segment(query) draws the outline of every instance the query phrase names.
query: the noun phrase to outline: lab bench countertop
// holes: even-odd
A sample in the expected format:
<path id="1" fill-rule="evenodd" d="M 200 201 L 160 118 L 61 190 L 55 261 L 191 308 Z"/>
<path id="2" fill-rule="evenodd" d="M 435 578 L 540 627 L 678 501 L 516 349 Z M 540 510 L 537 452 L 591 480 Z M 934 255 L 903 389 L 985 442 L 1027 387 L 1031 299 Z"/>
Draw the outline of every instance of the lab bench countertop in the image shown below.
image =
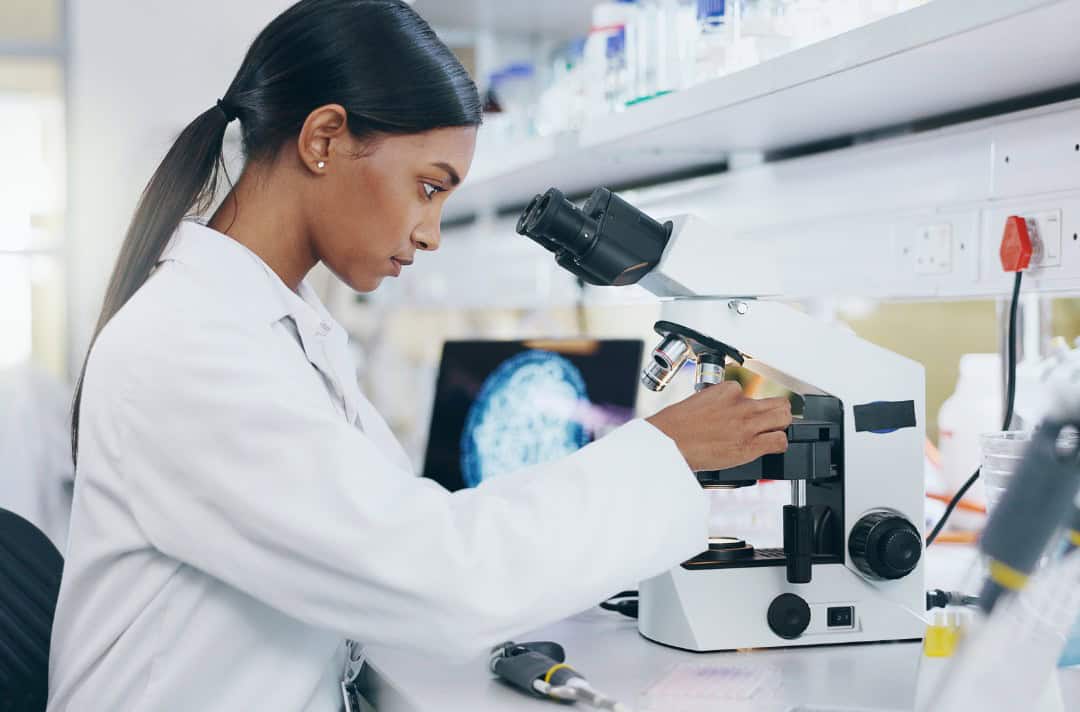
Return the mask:
<path id="1" fill-rule="evenodd" d="M 705 709 L 727 712 L 785 712 L 792 709 L 809 712 L 886 712 L 908 712 L 913 708 L 921 645 L 915 642 L 843 645 L 700 654 L 669 648 L 646 640 L 637 631 L 636 622 L 619 614 L 595 608 L 518 638 L 518 642 L 547 640 L 558 642 L 565 648 L 568 663 L 580 672 L 599 691 L 615 698 L 637 712 L 647 712 L 642 695 L 681 663 L 742 670 L 772 684 L 746 700 L 722 699 Z M 554 712 L 564 708 L 550 701 L 532 697 L 495 679 L 488 671 L 486 656 L 462 664 L 449 664 L 407 651 L 368 647 L 368 662 L 362 673 L 361 690 L 378 712 Z M 938 547 L 927 555 L 927 579 L 933 586 L 956 589 L 975 556 L 969 547 Z M 1066 710 L 1080 710 L 1080 667 L 1058 671 Z M 589 709 L 579 705 L 568 709 Z"/>
<path id="2" fill-rule="evenodd" d="M 641 693 L 667 675 L 678 662 L 722 667 L 731 665 L 747 671 L 759 671 L 779 684 L 739 703 L 737 689 L 733 688 L 732 700 L 718 700 L 716 708 L 730 712 L 783 711 L 802 705 L 858 710 L 910 710 L 914 703 L 914 686 L 920 654 L 919 643 L 888 643 L 700 654 L 660 646 L 641 637 L 633 620 L 616 613 L 594 609 L 524 636 L 520 640 L 553 640 L 565 646 L 567 662 L 585 676 L 595 688 L 639 712 L 643 712 Z M 362 686 L 365 696 L 378 712 L 495 712 L 540 712 L 560 709 L 555 703 L 528 696 L 490 676 L 483 657 L 460 665 L 441 663 L 402 651 L 374 648 L 369 653 Z"/>
<path id="3" fill-rule="evenodd" d="M 617 613 L 594 609 L 521 637 L 519 641 L 550 640 L 563 644 L 569 662 L 598 690 L 641 712 L 674 709 L 644 706 L 642 694 L 681 662 L 762 673 L 759 679 L 778 683 L 740 700 L 740 684 L 733 683 L 731 699 L 717 699 L 713 705 L 686 709 L 731 712 L 819 712 L 905 712 L 913 709 L 921 643 L 912 642 L 878 643 L 699 654 L 670 648 L 648 641 L 637 633 L 636 622 Z M 377 712 L 553 712 L 566 707 L 530 696 L 491 677 L 484 657 L 460 664 L 448 664 L 403 651 L 371 647 L 360 687 Z M 1058 671 L 1066 709 L 1080 709 L 1080 668 Z M 568 709 L 591 709 L 579 705 Z"/>

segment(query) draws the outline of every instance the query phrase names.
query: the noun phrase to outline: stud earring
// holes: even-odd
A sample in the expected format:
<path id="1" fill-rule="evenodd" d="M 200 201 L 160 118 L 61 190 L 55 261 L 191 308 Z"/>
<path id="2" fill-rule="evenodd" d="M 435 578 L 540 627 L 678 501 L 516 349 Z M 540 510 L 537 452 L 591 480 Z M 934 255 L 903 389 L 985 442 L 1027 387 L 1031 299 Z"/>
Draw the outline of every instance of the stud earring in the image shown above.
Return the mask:
<path id="1" fill-rule="evenodd" d="M 325 168 L 327 162 L 323 161 L 318 161 L 316 165 L 317 165 L 317 168 L 321 169 Z"/>

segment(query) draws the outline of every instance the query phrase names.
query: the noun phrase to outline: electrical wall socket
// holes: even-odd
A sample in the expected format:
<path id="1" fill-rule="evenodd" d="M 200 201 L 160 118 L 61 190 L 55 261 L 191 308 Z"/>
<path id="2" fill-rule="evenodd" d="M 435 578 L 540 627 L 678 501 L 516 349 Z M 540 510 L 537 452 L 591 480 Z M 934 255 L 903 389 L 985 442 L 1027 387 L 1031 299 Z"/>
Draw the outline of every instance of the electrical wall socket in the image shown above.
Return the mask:
<path id="1" fill-rule="evenodd" d="M 913 252 L 915 274 L 926 275 L 946 274 L 952 271 L 953 239 L 953 227 L 951 222 L 921 227 L 914 239 Z"/>
<path id="2" fill-rule="evenodd" d="M 1000 258 L 1000 247 L 1007 219 L 1011 216 L 1019 216 L 1037 224 L 1032 257 L 1026 276 L 1028 287 L 1045 291 L 1076 291 L 1075 285 L 1080 283 L 1080 220 L 1080 193 L 1051 195 L 1043 198 L 1036 196 L 986 207 L 981 215 L 981 235 L 978 285 L 1007 294 L 1013 275 L 1003 271 Z"/>
<path id="3" fill-rule="evenodd" d="M 1061 210 L 1050 210 L 1024 216 L 1034 219 L 1038 226 L 1038 232 L 1031 261 L 1031 268 L 1042 268 L 1057 267 L 1061 265 L 1062 233 L 1062 221 Z"/>

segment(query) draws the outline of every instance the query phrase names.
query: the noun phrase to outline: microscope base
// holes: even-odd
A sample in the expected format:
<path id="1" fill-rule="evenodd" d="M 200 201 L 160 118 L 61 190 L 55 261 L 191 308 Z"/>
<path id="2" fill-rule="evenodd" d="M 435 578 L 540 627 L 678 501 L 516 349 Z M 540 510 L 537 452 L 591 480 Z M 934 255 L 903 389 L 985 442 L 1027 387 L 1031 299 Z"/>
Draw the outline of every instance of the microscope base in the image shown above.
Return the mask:
<path id="1" fill-rule="evenodd" d="M 679 568 L 640 583 L 638 628 L 644 638 L 669 646 L 698 652 L 740 649 L 840 644 L 922 639 L 926 625 L 921 615 L 926 606 L 922 564 L 906 578 L 892 581 L 870 581 L 840 564 L 814 565 L 811 584 L 788 584 L 783 567 L 690 571 Z"/>

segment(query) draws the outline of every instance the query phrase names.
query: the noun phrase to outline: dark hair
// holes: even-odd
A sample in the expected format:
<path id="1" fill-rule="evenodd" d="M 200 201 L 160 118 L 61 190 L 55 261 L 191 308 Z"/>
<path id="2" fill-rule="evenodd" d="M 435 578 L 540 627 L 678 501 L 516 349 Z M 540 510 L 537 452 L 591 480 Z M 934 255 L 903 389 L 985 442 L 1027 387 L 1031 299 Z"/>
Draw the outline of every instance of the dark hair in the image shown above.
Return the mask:
<path id="1" fill-rule="evenodd" d="M 479 125 L 482 109 L 477 89 L 461 64 L 422 18 L 402 0 L 301 0 L 272 21 L 255 39 L 222 100 L 192 121 L 182 132 L 150 180 L 138 204 L 109 283 L 90 347 L 108 322 L 149 278 L 172 234 L 193 207 L 201 214 L 213 204 L 222 162 L 222 145 L 227 125 L 235 117 L 241 121 L 244 155 L 248 161 L 272 159 L 285 142 L 298 134 L 310 113 L 321 105 L 338 104 L 346 109 L 350 132 L 359 138 L 390 134 L 412 134 L 440 128 Z M 89 349 L 76 386 L 72 417 L 72 456 L 77 459 L 80 402 Z"/>

